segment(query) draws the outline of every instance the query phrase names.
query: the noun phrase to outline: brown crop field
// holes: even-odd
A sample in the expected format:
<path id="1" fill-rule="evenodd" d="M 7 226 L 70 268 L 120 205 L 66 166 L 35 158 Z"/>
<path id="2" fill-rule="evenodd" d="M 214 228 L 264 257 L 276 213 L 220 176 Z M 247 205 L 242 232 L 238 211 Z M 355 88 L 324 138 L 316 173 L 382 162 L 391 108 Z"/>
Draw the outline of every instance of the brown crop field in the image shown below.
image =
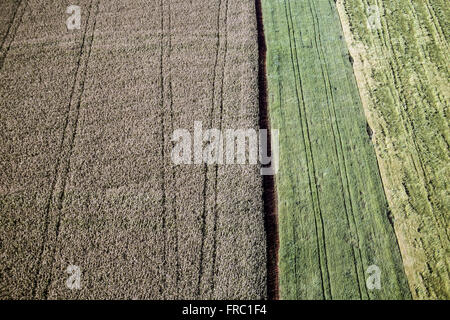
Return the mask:
<path id="1" fill-rule="evenodd" d="M 179 128 L 191 131 L 195 121 L 201 121 L 204 128 L 257 128 L 259 123 L 258 84 L 258 48 L 254 1 L 168 1 L 80 0 L 76 3 L 81 9 L 81 29 L 67 30 L 66 25 L 68 1 L 8 0 L 0 4 L 0 38 L 2 42 L 0 61 L 0 282 L 2 286 L 2 298 L 75 299 L 107 298 L 124 299 L 227 298 L 266 299 L 266 242 L 262 196 L 262 179 L 257 166 L 238 166 L 174 165 L 171 160 L 172 132 Z M 80 269 L 81 290 L 70 290 L 66 284 L 72 270 L 69 265 Z"/>

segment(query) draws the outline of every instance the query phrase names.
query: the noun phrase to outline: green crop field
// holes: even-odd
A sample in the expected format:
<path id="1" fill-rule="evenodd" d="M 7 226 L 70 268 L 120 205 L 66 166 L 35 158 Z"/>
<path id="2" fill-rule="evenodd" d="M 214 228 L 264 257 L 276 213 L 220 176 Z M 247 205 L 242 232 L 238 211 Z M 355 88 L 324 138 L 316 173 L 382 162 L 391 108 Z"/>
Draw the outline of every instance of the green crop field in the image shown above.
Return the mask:
<path id="1" fill-rule="evenodd" d="M 381 1 L 369 0 L 338 0 L 338 6 L 350 51 L 355 61 L 354 65 L 367 118 L 374 133 L 374 143 L 387 196 L 392 212 L 395 228 L 403 258 L 405 269 L 414 299 L 450 299 L 450 279 L 449 274 L 450 254 L 449 225 L 450 211 L 448 178 L 450 174 L 449 130 L 450 80 L 449 65 L 450 7 L 448 1 L 442 0 L 385 0 Z M 369 31 L 367 27 L 368 13 L 379 15 L 378 26 Z"/>
<path id="2" fill-rule="evenodd" d="M 279 221 L 279 257 L 280 299 L 405 299 L 411 296 L 404 271 L 401 255 L 390 218 L 390 214 L 368 128 L 335 2 L 331 0 L 272 1 L 262 0 L 264 28 L 267 49 L 268 98 L 271 127 L 280 131 L 280 170 L 276 178 Z M 372 274 L 372 267 L 380 270 L 380 287 L 375 289 L 365 284 Z"/>

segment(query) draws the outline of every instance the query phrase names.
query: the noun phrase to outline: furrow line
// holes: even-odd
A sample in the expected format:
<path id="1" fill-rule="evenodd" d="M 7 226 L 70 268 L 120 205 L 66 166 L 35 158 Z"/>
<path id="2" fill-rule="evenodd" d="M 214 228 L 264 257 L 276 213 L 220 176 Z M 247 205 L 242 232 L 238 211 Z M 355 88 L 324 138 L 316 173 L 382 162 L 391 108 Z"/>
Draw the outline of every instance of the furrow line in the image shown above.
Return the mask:
<path id="1" fill-rule="evenodd" d="M 19 2 L 17 5 L 13 15 L 12 19 L 11 19 L 6 32 L 3 38 L 0 46 L 0 50 L 3 50 L 3 46 L 9 34 L 11 28 L 14 23 L 15 19 L 16 16 L 20 6 L 23 0 L 19 0 Z"/>
<path id="2" fill-rule="evenodd" d="M 203 202 L 201 220 L 202 226 L 201 233 L 202 237 L 200 251 L 199 268 L 199 272 L 197 284 L 197 294 L 199 298 L 201 295 L 201 281 L 203 274 L 203 258 L 204 254 L 203 252 L 205 239 L 206 227 L 206 196 L 207 190 L 208 172 L 208 168 L 207 164 L 204 164 Z M 210 126 L 211 128 L 214 111 L 215 93 L 216 90 L 215 85 L 217 73 L 217 69 L 220 47 L 220 18 L 221 12 L 222 2 L 223 1 L 219 0 L 217 18 L 217 35 L 216 48 L 215 61 L 213 71 L 213 76 L 211 102 L 211 110 L 209 115 L 210 121 Z"/>
<path id="3" fill-rule="evenodd" d="M 67 114 L 64 126 L 59 149 L 60 157 L 58 157 L 55 169 L 55 174 L 53 180 L 50 194 L 47 203 L 45 211 L 45 218 L 43 235 L 43 239 L 39 255 L 38 262 L 39 269 L 38 269 L 36 278 L 33 283 L 32 294 L 33 298 L 39 298 L 39 294 L 37 293 L 38 283 L 42 270 L 43 258 L 49 235 L 50 215 L 51 208 L 56 204 L 56 209 L 61 211 L 62 205 L 62 199 L 64 192 L 64 187 L 63 187 L 59 196 L 57 195 L 58 183 L 62 176 L 68 175 L 66 171 L 64 175 L 62 172 L 69 169 L 68 165 L 65 169 L 65 163 L 63 163 L 64 151 L 64 146 L 66 139 L 70 139 L 69 130 L 70 132 L 70 116 L 76 89 L 77 87 L 80 69 L 82 64 L 83 51 L 85 50 L 86 40 L 89 27 L 89 23 L 87 23 L 84 32 L 76 68 L 67 110 Z M 43 295 L 46 300 L 48 294 L 48 290 L 51 280 L 49 276 L 43 290 Z M 80 102 L 78 101 L 75 110 L 76 115 L 75 128 L 78 121 L 78 117 Z M 57 219 L 55 233 L 57 239 L 58 231 L 59 233 L 60 214 Z M 89 21 L 94 0 L 92 0 L 89 7 L 87 21 Z M 71 153 L 75 130 L 72 135 L 72 141 L 67 142 L 69 143 Z M 54 254 L 56 247 L 52 249 Z M 79 100 L 80 100 L 82 93 L 80 93 Z M 49 263 L 52 267 L 53 262 Z M 70 157 L 66 159 L 70 161 Z"/>
<path id="4" fill-rule="evenodd" d="M 324 240 L 323 223 L 320 216 L 318 219 L 317 214 L 321 216 L 320 210 L 318 200 L 317 190 L 315 184 L 315 179 L 310 177 L 315 173 L 314 161 L 310 144 L 309 130 L 307 126 L 306 111 L 303 89 L 298 59 L 296 55 L 295 35 L 295 31 L 293 28 L 292 18 L 290 8 L 290 1 L 286 6 L 286 0 L 284 1 L 286 17 L 288 21 L 288 30 L 290 46 L 292 66 L 295 78 L 299 81 L 298 87 L 300 88 L 301 102 L 300 101 L 299 90 L 297 87 L 297 80 L 295 86 L 299 116 L 304 125 L 301 128 L 304 145 L 304 150 L 307 161 L 309 186 L 310 186 L 310 192 L 314 215 L 315 215 L 315 226 L 317 237 L 318 257 L 321 270 L 321 282 L 324 298 L 326 298 L 330 288 L 325 288 L 325 283 L 324 268 L 326 268 L 326 261 L 322 262 L 322 255 L 326 260 L 323 250 L 326 250 L 324 243 L 321 243 L 320 239 Z M 303 118 L 302 116 L 301 105 L 303 105 Z M 320 227 L 318 227 L 320 220 L 322 222 Z M 291 21 L 290 26 L 289 25 L 289 20 Z M 321 232 L 318 230 L 322 228 Z M 289 7 L 289 13 L 288 10 L 288 5 Z"/>
<path id="5" fill-rule="evenodd" d="M 347 172 L 345 154 L 343 146 L 343 142 L 337 119 L 338 119 L 335 107 L 335 100 L 327 68 L 324 68 L 323 63 L 320 64 L 327 96 L 327 108 L 330 113 L 330 106 L 336 119 L 334 128 L 332 118 L 330 116 L 330 123 L 332 127 L 332 131 L 335 149 L 335 153 L 338 160 L 339 175 L 342 187 L 348 192 L 346 196 L 343 189 L 342 191 L 344 207 L 347 221 L 359 244 L 359 236 L 354 215 L 354 207 L 351 195 L 349 178 Z M 325 56 L 320 35 L 319 22 L 315 5 L 313 1 L 314 10 L 312 10 L 311 1 L 309 1 L 312 17 L 317 21 L 314 23 L 315 35 L 314 39 L 316 46 L 316 51 L 320 60 L 326 63 Z M 354 262 L 355 271 L 361 300 L 363 297 L 362 289 L 363 285 L 360 279 L 360 270 L 358 270 L 358 262 L 362 267 L 363 265 L 360 249 L 358 247 L 358 254 L 356 254 L 355 246 L 351 245 Z M 343 170 L 346 181 L 345 185 L 342 173 Z M 346 198 L 348 200 L 350 208 L 348 207 Z M 337 139 L 334 131 L 335 129 L 337 133 Z M 353 219 L 352 224 L 350 221 L 350 217 Z M 341 153 L 337 152 L 339 147 Z M 331 97 L 331 101 L 329 98 L 328 93 Z M 365 294 L 368 296 L 366 290 Z"/>
<path id="6" fill-rule="evenodd" d="M 86 60 L 84 68 L 84 73 L 81 80 L 81 87 L 76 108 L 76 114 L 73 132 L 70 141 L 69 154 L 67 158 L 67 165 L 65 166 L 64 173 L 62 180 L 62 184 L 61 191 L 57 204 L 57 208 L 60 213 L 57 218 L 56 231 L 55 235 L 56 237 L 56 242 L 58 239 L 62 215 L 61 210 L 62 210 L 65 193 L 66 183 L 67 185 L 67 179 L 70 169 L 71 159 L 78 129 L 79 116 L 80 112 L 82 98 L 84 93 L 85 83 L 87 74 L 88 66 L 93 44 L 96 25 L 96 18 L 98 14 L 100 0 L 97 0 L 97 8 L 93 18 L 94 20 L 92 29 L 92 33 L 89 38 L 91 39 L 86 48 L 88 51 Z M 50 286 L 51 282 L 51 278 L 49 278 L 46 286 L 44 292 L 44 297 L 47 298 L 48 294 L 48 290 Z M 53 259 L 51 265 L 51 271 L 54 263 L 56 250 L 56 246 L 54 246 L 53 253 Z"/>
<path id="7" fill-rule="evenodd" d="M 163 49 L 164 39 L 164 9 L 163 4 L 164 0 L 160 0 L 161 27 L 160 44 L 160 85 L 161 83 L 160 92 L 160 120 L 162 144 L 160 154 L 161 152 L 161 163 L 164 168 L 165 162 L 165 136 L 164 113 L 164 94 L 165 90 L 164 85 L 164 76 L 163 72 L 164 58 L 163 59 L 164 53 Z M 163 266 L 158 272 L 163 272 L 164 267 L 166 259 L 166 192 L 165 169 L 161 170 L 161 179 L 162 197 L 161 201 L 162 211 L 162 224 L 163 240 L 162 238 L 163 246 L 162 250 L 163 254 L 162 262 Z M 159 291 L 160 295 L 164 297 L 166 285 L 166 279 L 164 273 L 161 277 L 162 281 Z"/>
<path id="8" fill-rule="evenodd" d="M 302 80 L 302 74 L 300 70 L 300 64 L 298 59 L 295 35 L 295 28 L 293 24 L 290 2 L 288 2 L 289 10 L 289 16 L 291 20 L 292 32 L 290 35 L 293 39 L 296 64 L 300 90 L 302 95 L 304 120 L 304 128 L 306 132 L 305 149 L 308 144 L 306 156 L 309 152 L 311 176 L 312 176 L 313 194 L 313 201 L 315 201 L 315 213 L 317 213 L 320 224 L 318 238 L 322 240 L 322 244 L 320 247 L 323 258 L 323 263 L 320 263 L 323 275 L 323 286 L 325 290 L 324 293 L 325 299 L 332 299 L 331 281 L 329 275 L 329 268 L 327 260 L 326 242 L 323 216 L 320 201 L 319 192 L 317 186 L 317 181 L 315 163 L 311 142 L 311 138 L 306 109 L 306 104 L 304 98 Z"/>

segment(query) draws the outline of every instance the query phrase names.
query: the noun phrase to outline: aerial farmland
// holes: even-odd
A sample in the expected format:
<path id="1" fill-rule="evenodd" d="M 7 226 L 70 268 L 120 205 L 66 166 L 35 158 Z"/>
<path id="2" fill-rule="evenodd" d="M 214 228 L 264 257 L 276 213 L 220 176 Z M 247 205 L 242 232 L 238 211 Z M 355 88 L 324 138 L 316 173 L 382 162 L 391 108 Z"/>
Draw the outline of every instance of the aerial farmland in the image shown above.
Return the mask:
<path id="1" fill-rule="evenodd" d="M 336 0 L 111 0 L 2 0 L 0 10 L 0 300 L 120 299 L 125 300 L 308 300 L 450 299 L 449 259 L 450 255 L 448 178 L 450 174 L 448 105 L 450 99 L 448 47 L 450 9 L 444 1 Z"/>

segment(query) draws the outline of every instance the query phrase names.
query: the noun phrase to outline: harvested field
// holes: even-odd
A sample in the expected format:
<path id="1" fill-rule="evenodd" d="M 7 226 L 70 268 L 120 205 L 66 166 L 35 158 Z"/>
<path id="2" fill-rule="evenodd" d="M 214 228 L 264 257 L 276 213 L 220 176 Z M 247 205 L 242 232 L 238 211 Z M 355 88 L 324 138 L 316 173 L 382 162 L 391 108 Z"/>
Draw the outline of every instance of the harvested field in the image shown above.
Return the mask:
<path id="1" fill-rule="evenodd" d="M 170 157 L 172 132 L 180 127 L 193 132 L 194 121 L 201 121 L 204 128 L 258 128 L 258 51 L 255 6 L 254 1 L 230 0 L 207 1 L 197 0 L 126 1 L 78 0 L 82 14 L 81 29 L 68 31 L 65 24 L 70 1 L 2 1 L 1 7 L 0 34 L 2 40 L 0 72 L 0 268 L 1 298 L 74 299 L 203 299 L 207 298 L 256 299 L 266 298 L 266 246 L 262 194 L 262 180 L 258 166 L 174 165 Z M 66 286 L 69 265 L 80 267 L 82 288 L 73 291 Z"/>
<path id="2" fill-rule="evenodd" d="M 343 35 L 336 6 L 333 0 L 272 1 L 262 0 L 265 33 L 267 48 L 268 100 L 272 128 L 280 130 L 280 169 L 276 179 L 278 199 L 280 252 L 279 258 L 280 298 L 285 299 L 408 299 L 410 295 L 395 234 L 389 219 L 390 214 L 377 165 L 376 157 L 370 138 L 350 59 Z M 380 270 L 380 288 L 373 290 L 366 283 L 373 270 Z"/>
<path id="3" fill-rule="evenodd" d="M 429 1 L 391 0 L 368 1 L 358 0 L 337 1 L 350 51 L 355 61 L 354 65 L 368 121 L 373 131 L 373 139 L 388 200 L 406 271 L 413 297 L 421 299 L 450 299 L 449 265 L 450 261 L 449 223 L 450 213 L 448 176 L 450 176 L 449 123 L 450 88 L 449 83 L 449 25 L 450 9 L 448 1 L 440 0 Z M 379 17 L 377 28 L 368 29 L 368 12 Z"/>

